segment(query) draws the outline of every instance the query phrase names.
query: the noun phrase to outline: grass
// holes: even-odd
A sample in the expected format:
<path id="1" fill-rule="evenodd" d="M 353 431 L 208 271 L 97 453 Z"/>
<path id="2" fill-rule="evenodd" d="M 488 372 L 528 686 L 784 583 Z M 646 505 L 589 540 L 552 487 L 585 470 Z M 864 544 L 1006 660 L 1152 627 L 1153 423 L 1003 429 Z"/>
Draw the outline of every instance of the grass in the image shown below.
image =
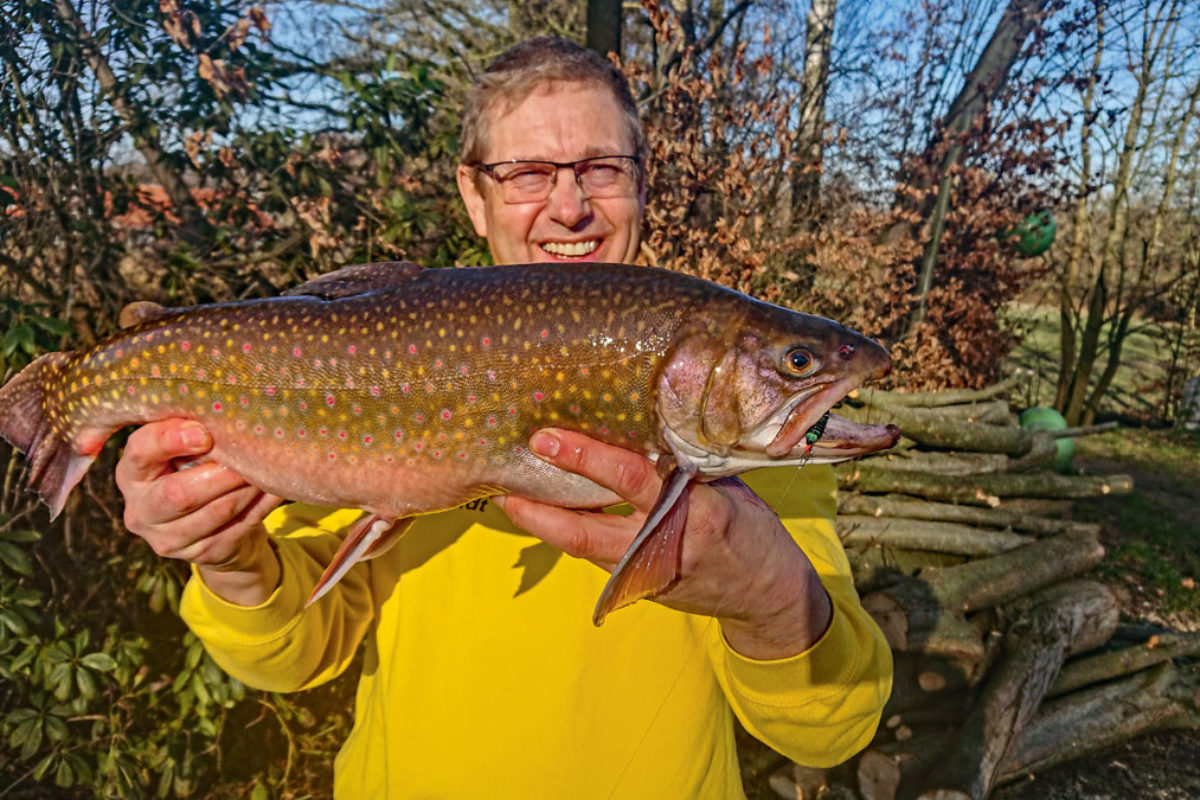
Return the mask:
<path id="1" fill-rule="evenodd" d="M 1019 367 L 1031 371 L 1033 376 L 1019 400 L 1026 406 L 1053 405 L 1060 355 L 1060 321 L 1058 308 L 1042 305 L 1011 304 L 1004 312 L 1006 320 L 1022 333 L 1022 340 L 1008 357 L 1007 366 L 1011 369 Z M 1122 350 L 1122 362 L 1111 388 L 1100 405 L 1103 410 L 1157 418 L 1163 416 L 1163 399 L 1161 391 L 1154 388 L 1163 386 L 1167 373 L 1162 342 L 1139 330 L 1129 336 Z M 1103 365 L 1099 364 L 1093 375 L 1098 377 Z"/>
<path id="2" fill-rule="evenodd" d="M 1200 520 L 1194 511 L 1200 507 L 1200 433 L 1177 430 L 1130 429 L 1077 440 L 1076 466 L 1086 471 L 1127 473 L 1134 477 L 1134 489 L 1130 494 L 1082 502 L 1076 505 L 1076 518 L 1101 523 L 1108 555 L 1099 568 L 1100 575 L 1127 594 L 1123 603 L 1129 615 L 1148 617 L 1190 629 L 1200 628 Z"/>

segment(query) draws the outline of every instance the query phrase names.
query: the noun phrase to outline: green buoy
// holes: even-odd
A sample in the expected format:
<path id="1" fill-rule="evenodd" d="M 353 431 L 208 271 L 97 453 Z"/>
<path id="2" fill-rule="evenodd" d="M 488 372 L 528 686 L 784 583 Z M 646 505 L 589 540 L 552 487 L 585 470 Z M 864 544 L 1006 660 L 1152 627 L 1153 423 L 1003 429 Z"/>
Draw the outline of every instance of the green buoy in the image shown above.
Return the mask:
<path id="1" fill-rule="evenodd" d="M 1020 414 L 1019 420 L 1021 427 L 1037 430 L 1056 431 L 1065 430 L 1068 426 L 1064 417 L 1053 408 L 1045 407 L 1031 407 Z M 1075 452 L 1075 444 L 1072 438 L 1063 437 L 1056 440 L 1057 452 L 1051 463 L 1053 469 L 1061 473 L 1066 472 L 1069 468 Z"/>
<path id="2" fill-rule="evenodd" d="M 1015 250 L 1023 257 L 1033 257 L 1044 253 L 1053 243 L 1056 237 L 1057 227 L 1053 214 L 1048 210 L 1041 210 L 1028 215 L 1017 225 L 1007 232 L 1007 237 L 1012 243 Z"/>

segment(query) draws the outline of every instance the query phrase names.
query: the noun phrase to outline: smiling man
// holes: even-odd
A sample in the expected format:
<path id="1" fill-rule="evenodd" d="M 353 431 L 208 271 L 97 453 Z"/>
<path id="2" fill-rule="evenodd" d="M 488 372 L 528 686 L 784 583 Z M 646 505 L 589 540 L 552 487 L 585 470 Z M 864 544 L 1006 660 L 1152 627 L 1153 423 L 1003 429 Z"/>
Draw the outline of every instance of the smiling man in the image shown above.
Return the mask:
<path id="1" fill-rule="evenodd" d="M 568 510 L 513 497 L 476 500 L 458 509 L 419 517 L 395 548 L 354 568 L 320 601 L 305 611 L 303 602 L 359 512 L 280 503 L 212 462 L 177 471 L 174 464 L 206 453 L 212 442 L 199 423 L 177 420 L 147 425 L 132 434 L 118 468 L 127 525 L 163 555 L 188 560 L 195 569 L 180 606 L 184 619 L 223 668 L 250 685 L 276 691 L 295 691 L 333 679 L 364 652 L 353 730 L 335 762 L 335 796 L 345 798 L 734 798 L 743 796 L 733 729 L 735 716 L 757 737 L 803 764 L 826 765 L 843 761 L 871 740 L 890 687 L 892 659 L 881 633 L 859 604 L 834 527 L 835 487 L 829 467 L 776 469 L 696 487 L 691 493 L 679 582 L 661 596 L 623 609 L 598 628 L 590 623 L 594 601 L 658 496 L 662 482 L 646 457 L 565 431 L 539 431 L 529 449 L 554 466 L 584 476 L 627 501 L 627 513 Z M 539 37 L 501 54 L 473 88 L 466 108 L 458 183 L 472 221 L 498 263 L 635 261 L 644 201 L 645 142 L 626 79 L 606 60 L 561 39 Z"/>

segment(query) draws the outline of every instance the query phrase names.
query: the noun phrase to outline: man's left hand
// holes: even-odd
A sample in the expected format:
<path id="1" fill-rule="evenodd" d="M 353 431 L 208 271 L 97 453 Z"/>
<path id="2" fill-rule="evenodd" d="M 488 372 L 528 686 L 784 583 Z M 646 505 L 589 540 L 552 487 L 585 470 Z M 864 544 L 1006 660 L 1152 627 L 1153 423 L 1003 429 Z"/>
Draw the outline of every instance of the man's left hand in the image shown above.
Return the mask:
<path id="1" fill-rule="evenodd" d="M 831 620 L 832 605 L 812 564 L 781 523 L 774 511 L 737 478 L 693 486 L 684 533 L 680 580 L 655 600 L 680 611 L 718 617 L 728 644 L 743 656 L 762 660 L 785 658 L 806 650 L 821 637 Z M 641 455 L 570 431 L 547 429 L 535 433 L 529 442 L 532 451 L 551 465 L 582 476 L 616 493 L 635 509 L 629 516 L 561 508 L 513 496 L 502 498 L 499 504 L 518 527 L 576 557 L 585 558 L 611 572 L 628 547 L 657 499 L 662 482 L 653 463 Z"/>

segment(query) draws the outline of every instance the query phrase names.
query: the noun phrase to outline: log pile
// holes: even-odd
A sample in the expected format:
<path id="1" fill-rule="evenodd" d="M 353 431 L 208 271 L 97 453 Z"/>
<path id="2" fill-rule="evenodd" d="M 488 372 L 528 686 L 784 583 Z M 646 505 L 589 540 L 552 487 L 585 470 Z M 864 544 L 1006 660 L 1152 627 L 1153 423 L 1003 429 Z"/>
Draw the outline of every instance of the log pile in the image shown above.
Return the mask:
<path id="1" fill-rule="evenodd" d="M 1021 428 L 1002 395 L 1015 384 L 1011 380 L 985 390 L 903 394 L 875 391 L 860 392 L 841 413 L 856 420 L 897 422 L 905 436 L 894 450 L 836 467 L 840 488 L 838 525 L 864 605 L 884 631 L 895 659 L 894 689 L 875 741 L 853 761 L 827 772 L 785 762 L 770 777 L 770 789 L 783 798 L 856 797 L 865 800 L 983 800 L 998 786 L 1153 730 L 1200 725 L 1200 635 L 1120 626 L 1117 600 L 1104 584 L 1081 577 L 1103 558 L 1098 526 L 1064 518 L 1074 501 L 1131 491 L 1129 476 L 1067 476 L 1048 469 L 1056 451 L 1055 434 Z M 1066 432 L 1082 436 L 1096 428 Z"/>

